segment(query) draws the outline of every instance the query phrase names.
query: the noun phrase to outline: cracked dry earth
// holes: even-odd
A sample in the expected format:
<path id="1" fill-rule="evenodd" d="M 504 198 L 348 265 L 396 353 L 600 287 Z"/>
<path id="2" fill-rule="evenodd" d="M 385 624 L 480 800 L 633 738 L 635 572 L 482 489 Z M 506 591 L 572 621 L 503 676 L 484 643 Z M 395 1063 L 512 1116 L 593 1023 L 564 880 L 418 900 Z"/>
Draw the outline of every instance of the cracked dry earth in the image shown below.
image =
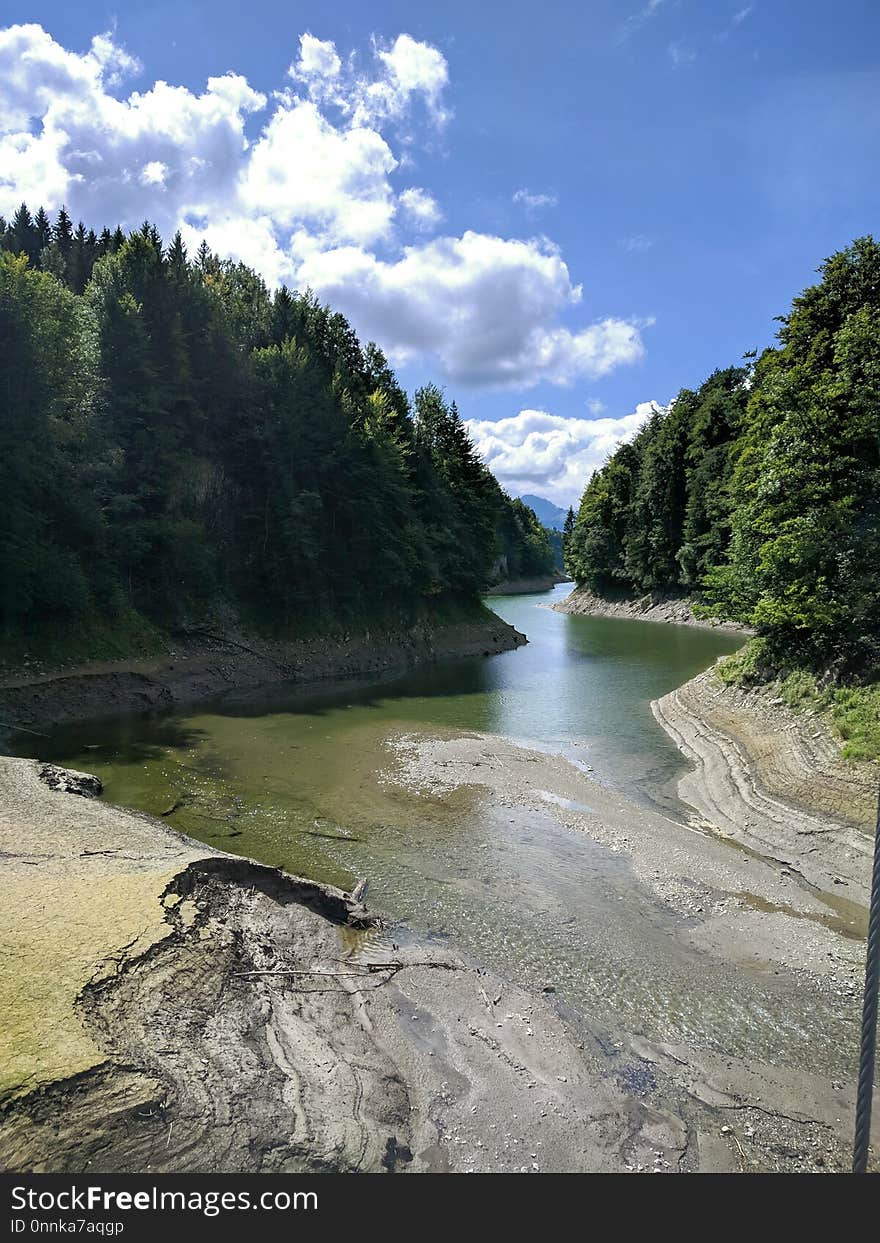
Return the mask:
<path id="1" fill-rule="evenodd" d="M 355 928 L 375 922 L 349 895 L 196 845 L 149 818 L 94 801 L 74 776 L 47 785 L 36 761 L 2 759 L 0 766 L 0 835 L 4 891 L 0 996 L 3 1080 L 0 1101 L 0 1167 L 8 1171 L 444 1171 L 677 1169 L 688 1154 L 688 1128 L 676 1114 L 646 1101 L 611 1074 L 600 1047 L 580 1040 L 547 1002 L 434 950 L 375 959 L 351 952 Z"/>

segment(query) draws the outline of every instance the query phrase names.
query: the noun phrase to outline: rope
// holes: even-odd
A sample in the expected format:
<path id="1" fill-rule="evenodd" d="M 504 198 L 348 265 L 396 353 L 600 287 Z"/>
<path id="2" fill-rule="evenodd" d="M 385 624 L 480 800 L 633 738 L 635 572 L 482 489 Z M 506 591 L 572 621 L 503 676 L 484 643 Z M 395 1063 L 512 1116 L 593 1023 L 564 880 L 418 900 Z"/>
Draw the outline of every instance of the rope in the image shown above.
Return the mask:
<path id="1" fill-rule="evenodd" d="M 865 1173 L 867 1169 L 871 1124 L 878 1014 L 878 994 L 880 990 L 880 796 L 878 804 L 866 955 L 865 979 L 853 1159 L 853 1173 Z"/>

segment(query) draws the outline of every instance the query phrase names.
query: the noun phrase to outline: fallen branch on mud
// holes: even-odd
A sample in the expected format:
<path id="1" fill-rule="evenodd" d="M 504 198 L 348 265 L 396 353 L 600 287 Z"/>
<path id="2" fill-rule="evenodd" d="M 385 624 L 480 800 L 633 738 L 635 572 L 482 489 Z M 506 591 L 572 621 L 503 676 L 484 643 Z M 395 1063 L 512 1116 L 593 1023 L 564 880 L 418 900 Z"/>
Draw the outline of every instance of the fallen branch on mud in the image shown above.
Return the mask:
<path id="1" fill-rule="evenodd" d="M 367 978 L 371 973 L 388 971 L 394 973 L 410 967 L 422 967 L 455 970 L 460 968 L 458 963 L 439 960 L 403 961 L 395 961 L 384 963 L 369 963 L 359 964 L 364 970 L 348 972 L 336 972 L 317 969 L 312 970 L 279 968 L 246 971 L 234 973 L 233 978 L 270 977 L 274 976 L 348 978 Z"/>

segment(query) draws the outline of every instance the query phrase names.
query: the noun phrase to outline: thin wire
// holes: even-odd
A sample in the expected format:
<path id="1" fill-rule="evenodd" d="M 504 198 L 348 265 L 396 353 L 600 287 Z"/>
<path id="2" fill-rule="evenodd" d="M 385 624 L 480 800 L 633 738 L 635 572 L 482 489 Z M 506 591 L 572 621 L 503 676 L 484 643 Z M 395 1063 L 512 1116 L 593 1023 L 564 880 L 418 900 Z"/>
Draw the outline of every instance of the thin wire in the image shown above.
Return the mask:
<path id="1" fill-rule="evenodd" d="M 880 991 L 880 795 L 878 803 L 868 930 L 860 1056 L 852 1169 L 854 1173 L 865 1173 L 867 1169 L 870 1135 L 878 1018 L 878 995 Z"/>

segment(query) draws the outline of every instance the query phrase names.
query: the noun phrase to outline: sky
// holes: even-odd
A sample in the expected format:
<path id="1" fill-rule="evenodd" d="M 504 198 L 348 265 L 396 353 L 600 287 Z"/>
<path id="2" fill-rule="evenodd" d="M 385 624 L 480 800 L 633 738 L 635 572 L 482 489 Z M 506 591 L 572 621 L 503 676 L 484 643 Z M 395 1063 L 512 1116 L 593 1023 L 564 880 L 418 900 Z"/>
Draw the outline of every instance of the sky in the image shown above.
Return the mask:
<path id="1" fill-rule="evenodd" d="M 270 284 L 312 289 L 385 350 L 409 391 L 430 380 L 446 388 L 492 469 L 508 489 L 575 504 L 592 470 L 655 409 L 749 351 L 772 343 L 780 316 L 826 256 L 879 226 L 880 188 L 880 4 L 871 0 L 548 0 L 541 4 L 494 0 L 296 2 L 207 0 L 112 3 L 0 2 L 0 213 L 10 216 L 20 202 L 68 210 L 94 228 L 154 221 L 167 239 L 179 228 L 192 251 L 204 237 L 213 250 L 256 267 Z"/>

